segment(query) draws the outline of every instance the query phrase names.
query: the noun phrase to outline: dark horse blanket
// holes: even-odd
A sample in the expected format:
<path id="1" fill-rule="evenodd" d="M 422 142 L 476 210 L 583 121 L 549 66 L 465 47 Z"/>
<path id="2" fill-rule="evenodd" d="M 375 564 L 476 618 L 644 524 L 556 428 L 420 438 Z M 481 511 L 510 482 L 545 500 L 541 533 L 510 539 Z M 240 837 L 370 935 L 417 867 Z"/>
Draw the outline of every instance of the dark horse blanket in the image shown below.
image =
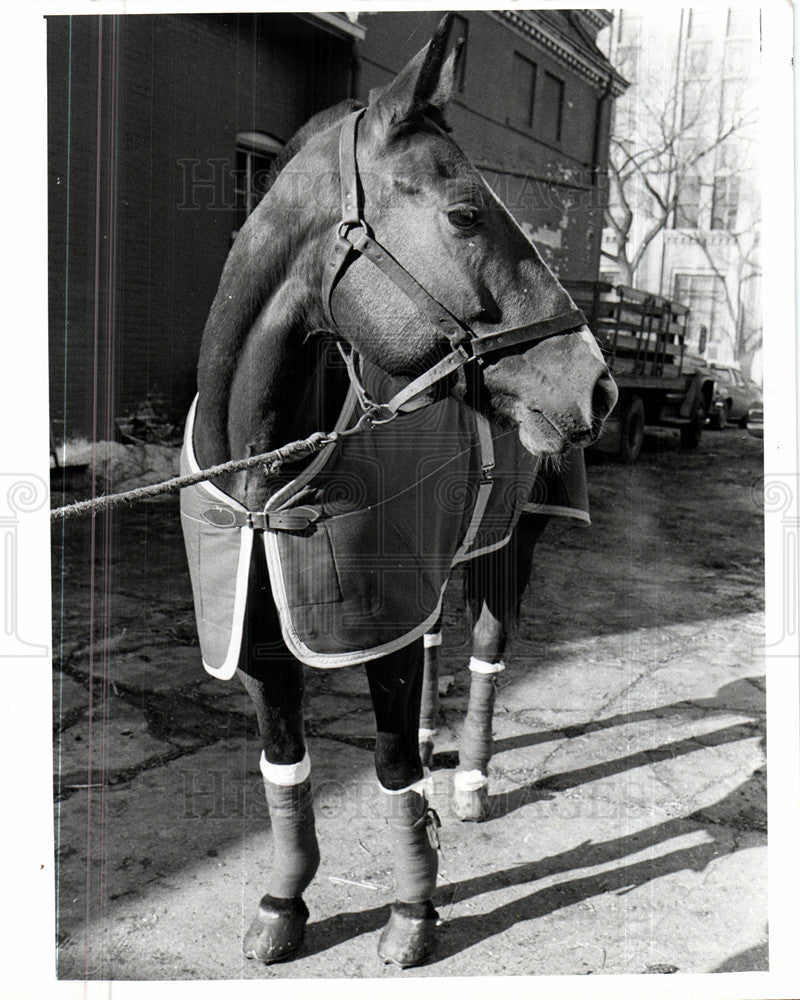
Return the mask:
<path id="1" fill-rule="evenodd" d="M 248 590 L 249 567 L 254 543 L 264 545 L 273 595 L 287 647 L 299 660 L 313 666 L 338 667 L 380 657 L 420 637 L 436 621 L 449 575 L 457 564 L 505 545 L 523 509 L 588 519 L 582 458 L 570 465 L 566 475 L 540 475 L 539 462 L 520 446 L 517 430 L 500 429 L 468 407 L 448 397 L 325 447 L 293 481 L 271 496 L 264 511 L 253 516 L 240 503 L 208 482 L 181 490 L 181 511 L 204 667 L 221 679 L 233 676 L 238 662 Z M 192 441 L 194 404 L 188 417 L 181 472 L 198 471 Z M 337 427 L 350 426 L 358 414 L 355 395 L 350 391 Z"/>

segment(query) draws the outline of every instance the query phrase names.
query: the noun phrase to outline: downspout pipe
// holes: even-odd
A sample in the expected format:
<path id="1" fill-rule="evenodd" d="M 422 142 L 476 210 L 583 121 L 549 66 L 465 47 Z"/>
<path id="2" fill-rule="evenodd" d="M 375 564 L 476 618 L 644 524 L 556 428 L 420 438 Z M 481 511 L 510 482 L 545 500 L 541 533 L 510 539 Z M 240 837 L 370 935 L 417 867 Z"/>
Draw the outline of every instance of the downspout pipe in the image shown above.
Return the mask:
<path id="1" fill-rule="evenodd" d="M 361 61 L 358 49 L 358 41 L 353 38 L 350 48 L 350 75 L 349 96 L 351 100 L 358 100 L 358 92 L 360 84 L 361 70 Z"/>
<path id="2" fill-rule="evenodd" d="M 592 158 L 592 180 L 591 182 L 593 187 L 597 185 L 600 166 L 600 143 L 602 127 L 602 121 L 607 101 L 611 94 L 613 82 L 611 74 L 606 79 L 604 88 L 597 102 L 595 117 Z"/>
<path id="3" fill-rule="evenodd" d="M 606 105 L 612 93 L 612 77 L 609 73 L 602 93 L 597 102 L 595 116 L 591 171 L 591 183 L 592 201 L 596 201 L 599 191 L 601 136 Z M 595 206 L 600 212 L 600 222 L 598 228 L 596 265 L 594 278 L 599 280 L 600 266 L 602 258 L 602 237 L 605 220 L 606 205 L 599 205 Z"/>

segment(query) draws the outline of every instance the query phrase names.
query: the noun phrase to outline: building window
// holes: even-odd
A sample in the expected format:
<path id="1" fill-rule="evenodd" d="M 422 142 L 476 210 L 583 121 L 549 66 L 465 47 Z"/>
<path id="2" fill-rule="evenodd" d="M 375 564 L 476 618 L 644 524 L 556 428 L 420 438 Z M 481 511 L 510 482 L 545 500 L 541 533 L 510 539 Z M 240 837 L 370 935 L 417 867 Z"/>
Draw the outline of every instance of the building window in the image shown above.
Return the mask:
<path id="1" fill-rule="evenodd" d="M 674 222 L 674 229 L 698 229 L 699 219 L 700 197 L 700 178 L 696 175 L 690 175 L 682 179 L 678 191 Z"/>
<path id="2" fill-rule="evenodd" d="M 750 47 L 747 42 L 736 40 L 728 40 L 725 46 L 723 65 L 723 74 L 726 78 L 737 77 L 742 78 L 746 76 L 749 70 L 750 54 Z"/>
<path id="3" fill-rule="evenodd" d="M 742 158 L 745 154 L 742 148 L 742 144 L 732 137 L 728 137 L 717 147 L 716 156 L 715 172 L 719 174 L 734 172 L 741 168 Z"/>
<path id="4" fill-rule="evenodd" d="M 709 6 L 690 8 L 689 13 L 687 36 L 692 39 L 710 39 L 721 32 L 721 19 L 717 8 Z"/>
<path id="5" fill-rule="evenodd" d="M 283 144 L 273 136 L 260 132 L 238 133 L 236 140 L 235 187 L 235 207 L 234 236 L 258 204 L 267 190 L 273 162 L 283 148 Z"/>
<path id="6" fill-rule="evenodd" d="M 734 231 L 736 226 L 739 196 L 739 178 L 734 174 L 714 177 L 711 228 L 717 230 Z"/>
<path id="7" fill-rule="evenodd" d="M 681 114 L 681 129 L 688 134 L 695 134 L 698 128 L 702 111 L 705 86 L 702 82 L 694 80 L 685 82 L 683 88 Z"/>
<path id="8" fill-rule="evenodd" d="M 635 75 L 637 71 L 639 58 L 640 48 L 638 45 L 621 45 L 617 48 L 614 63 L 623 76 Z"/>
<path id="9" fill-rule="evenodd" d="M 753 11 L 745 7 L 728 8 L 726 31 L 726 36 L 750 36 L 753 32 Z"/>
<path id="10" fill-rule="evenodd" d="M 737 78 L 723 80 L 721 91 L 719 129 L 720 134 L 739 128 L 743 123 L 744 118 L 743 113 L 744 95 L 747 81 Z"/>
<path id="11" fill-rule="evenodd" d="M 542 96 L 540 111 L 543 120 L 541 131 L 542 139 L 557 143 L 561 141 L 564 99 L 564 81 L 545 70 L 543 79 Z"/>
<path id="12" fill-rule="evenodd" d="M 673 299 L 690 308 L 690 329 L 693 336 L 699 335 L 700 327 L 705 326 L 708 332 L 708 342 L 718 340 L 722 331 L 721 326 L 725 318 L 725 294 L 724 281 L 719 275 L 675 274 L 674 279 L 674 290 Z"/>
<path id="13" fill-rule="evenodd" d="M 514 125 L 528 129 L 532 128 L 535 97 L 536 75 L 536 64 L 520 54 L 515 52 L 513 56 L 510 95 L 511 104 L 509 122 Z"/>
<path id="14" fill-rule="evenodd" d="M 642 16 L 635 10 L 626 9 L 617 11 L 618 25 L 617 42 L 623 44 L 630 44 L 639 42 L 639 38 Z"/>
<path id="15" fill-rule="evenodd" d="M 469 31 L 469 23 L 467 19 L 460 15 L 454 15 L 453 26 L 451 33 L 451 37 L 457 40 L 463 39 L 463 47 L 456 82 L 457 88 L 459 92 L 463 92 L 465 86 L 467 59 L 469 41 L 468 37 Z"/>
<path id="16" fill-rule="evenodd" d="M 691 43 L 687 48 L 687 60 L 686 75 L 690 78 L 706 78 L 709 74 L 709 69 L 711 46 L 710 42 Z"/>

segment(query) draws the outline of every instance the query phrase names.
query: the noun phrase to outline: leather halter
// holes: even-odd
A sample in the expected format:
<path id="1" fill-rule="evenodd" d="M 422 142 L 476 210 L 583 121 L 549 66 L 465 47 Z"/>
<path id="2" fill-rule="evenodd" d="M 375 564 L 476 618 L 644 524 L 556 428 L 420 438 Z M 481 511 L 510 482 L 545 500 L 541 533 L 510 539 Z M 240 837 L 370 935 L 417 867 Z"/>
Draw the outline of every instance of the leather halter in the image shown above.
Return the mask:
<path id="1" fill-rule="evenodd" d="M 442 333 L 452 347 L 451 352 L 412 381 L 379 408 L 389 420 L 403 409 L 417 408 L 410 402 L 443 378 L 472 361 L 480 364 L 487 354 L 517 345 L 539 341 L 558 334 L 574 331 L 587 324 L 583 313 L 577 308 L 536 322 L 481 335 L 477 334 L 436 299 L 375 239 L 363 218 L 359 188 L 356 152 L 358 123 L 367 109 L 361 109 L 347 116 L 341 127 L 339 141 L 341 215 L 330 257 L 325 265 L 322 283 L 322 301 L 332 325 L 336 328 L 332 307 L 332 296 L 337 281 L 355 254 L 363 256 L 384 273 Z M 359 387 L 351 357 L 348 363 L 348 372 L 358 391 Z"/>

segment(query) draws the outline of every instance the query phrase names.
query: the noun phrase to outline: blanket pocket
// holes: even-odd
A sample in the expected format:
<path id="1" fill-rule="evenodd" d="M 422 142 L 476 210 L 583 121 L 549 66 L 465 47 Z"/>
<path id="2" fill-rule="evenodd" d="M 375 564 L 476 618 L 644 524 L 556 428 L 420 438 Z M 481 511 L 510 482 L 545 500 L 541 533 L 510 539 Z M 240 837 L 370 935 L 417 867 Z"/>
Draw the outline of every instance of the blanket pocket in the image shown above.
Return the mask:
<path id="1" fill-rule="evenodd" d="M 290 533 L 279 532 L 278 540 L 284 584 L 288 607 L 294 608 L 341 602 L 342 593 L 327 525 L 323 522 L 317 525 L 312 534 L 302 536 Z"/>

